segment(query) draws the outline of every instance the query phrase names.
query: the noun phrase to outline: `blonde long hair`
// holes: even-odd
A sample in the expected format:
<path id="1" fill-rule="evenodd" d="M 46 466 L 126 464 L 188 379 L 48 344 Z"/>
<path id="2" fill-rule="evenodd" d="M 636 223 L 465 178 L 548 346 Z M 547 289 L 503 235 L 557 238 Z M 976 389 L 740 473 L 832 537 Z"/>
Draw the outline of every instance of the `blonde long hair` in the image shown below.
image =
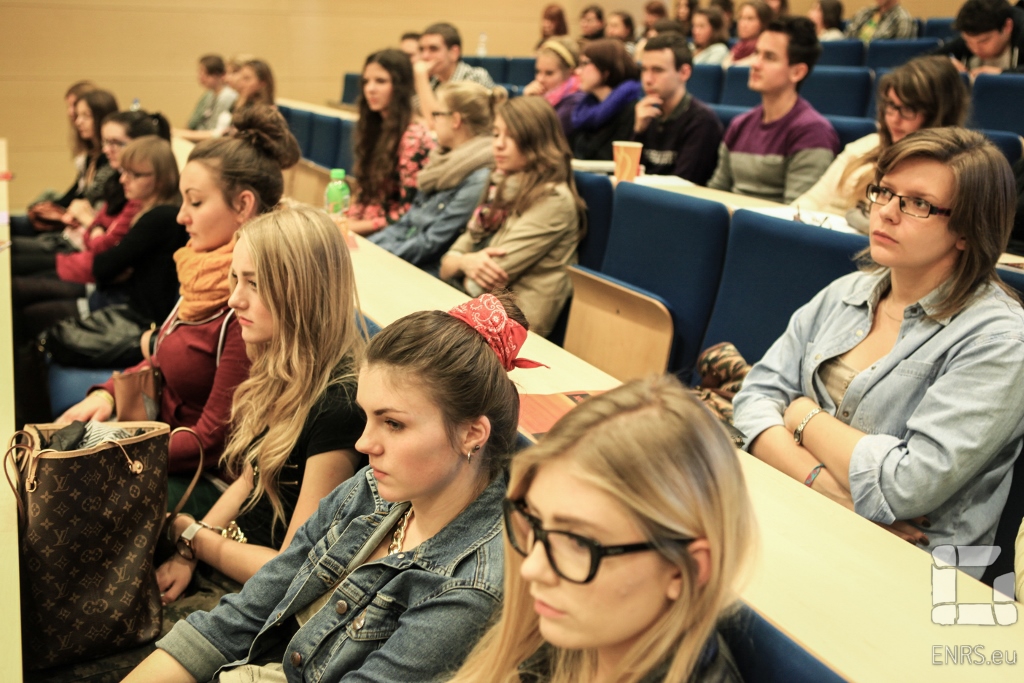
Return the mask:
<path id="1" fill-rule="evenodd" d="M 622 659 L 615 681 L 639 681 L 662 662 L 671 661 L 667 681 L 687 681 L 720 618 L 736 601 L 735 589 L 751 558 L 757 529 L 740 464 L 728 439 L 716 421 L 675 378 L 668 376 L 637 380 L 588 400 L 562 418 L 538 445 L 514 457 L 508 496 L 516 500 L 526 493 L 539 467 L 555 458 L 571 458 L 584 480 L 623 505 L 667 560 L 681 569 L 684 578 L 681 595 Z M 451 682 L 518 682 L 520 665 L 543 645 L 531 597 L 519 571 L 523 559 L 505 539 L 505 601 L 500 619 L 484 636 Z M 550 683 L 581 683 L 592 679 L 596 670 L 596 652 L 553 649 Z M 702 586 L 697 582 L 698 566 L 686 546 L 671 541 L 681 537 L 706 538 L 710 546 L 709 580 Z"/>
<path id="2" fill-rule="evenodd" d="M 321 211 L 302 207 L 272 212 L 249 222 L 238 231 L 238 240 L 244 240 L 253 262 L 259 295 L 273 317 L 274 331 L 269 342 L 246 346 L 251 362 L 250 377 L 238 387 L 233 398 L 231 420 L 233 429 L 221 461 L 238 476 L 248 462 L 259 469 L 246 510 L 265 494 L 274 508 L 273 529 L 279 519 L 287 525 L 278 487 L 279 475 L 302 430 L 311 409 L 329 385 L 353 381 L 365 347 L 364 337 L 356 319 L 359 306 L 349 251 L 335 224 Z"/>

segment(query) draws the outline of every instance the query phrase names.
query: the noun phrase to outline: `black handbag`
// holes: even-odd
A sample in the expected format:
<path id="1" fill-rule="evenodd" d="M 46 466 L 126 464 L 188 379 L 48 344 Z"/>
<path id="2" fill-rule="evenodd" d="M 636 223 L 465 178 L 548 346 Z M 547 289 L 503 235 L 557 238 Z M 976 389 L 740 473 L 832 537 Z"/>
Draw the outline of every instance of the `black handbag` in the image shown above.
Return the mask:
<path id="1" fill-rule="evenodd" d="M 50 355 L 55 363 L 69 367 L 94 368 L 127 367 L 143 361 L 140 339 L 144 331 L 150 328 L 150 322 L 137 314 L 126 304 L 118 304 L 102 308 L 92 313 L 88 318 L 70 317 L 59 322 L 39 335 L 39 348 Z"/>

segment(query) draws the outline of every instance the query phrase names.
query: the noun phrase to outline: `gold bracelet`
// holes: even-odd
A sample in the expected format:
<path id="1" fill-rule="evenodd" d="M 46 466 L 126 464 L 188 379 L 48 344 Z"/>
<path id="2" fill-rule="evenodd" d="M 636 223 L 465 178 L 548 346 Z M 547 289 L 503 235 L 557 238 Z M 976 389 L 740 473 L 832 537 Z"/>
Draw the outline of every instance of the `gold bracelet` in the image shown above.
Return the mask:
<path id="1" fill-rule="evenodd" d="M 97 389 L 91 394 L 98 394 L 107 401 L 112 409 L 115 407 L 115 398 L 111 393 L 104 389 Z"/>

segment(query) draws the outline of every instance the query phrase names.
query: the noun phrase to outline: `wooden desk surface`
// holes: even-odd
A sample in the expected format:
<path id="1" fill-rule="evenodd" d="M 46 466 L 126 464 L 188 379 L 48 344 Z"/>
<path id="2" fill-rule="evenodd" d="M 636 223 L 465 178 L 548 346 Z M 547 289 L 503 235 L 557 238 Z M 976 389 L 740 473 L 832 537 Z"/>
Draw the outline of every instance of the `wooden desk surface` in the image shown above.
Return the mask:
<path id="1" fill-rule="evenodd" d="M 437 309 L 446 310 L 468 300 L 468 296 L 363 238 L 356 236 L 356 248 L 351 250 L 360 301 L 363 313 L 379 325 L 384 326 L 403 316 L 416 311 Z M 516 369 L 509 374 L 524 393 L 551 393 L 580 390 L 605 390 L 617 386 L 620 382 L 609 375 L 593 367 L 540 336 L 530 333 L 521 356 L 547 364 L 551 368 Z"/>
<path id="2" fill-rule="evenodd" d="M 339 107 L 324 106 L 302 101 L 283 98 L 277 98 L 275 103 L 295 109 L 300 109 L 348 120 L 357 121 L 359 117 L 355 109 L 343 109 Z"/>
<path id="3" fill-rule="evenodd" d="M 5 616 L 0 630 L 0 680 L 21 681 L 21 657 L 19 559 L 16 501 L 5 481 L 0 480 L 0 615 Z M 5 451 L 15 428 L 14 386 L 10 264 L 11 249 L 0 250 L 0 346 L 0 443 Z M 0 181 L 0 243 L 10 239 L 8 181 Z M 0 171 L 7 171 L 7 140 L 0 138 Z"/>
<path id="4" fill-rule="evenodd" d="M 931 556 L 744 453 L 740 455 L 760 530 L 760 552 L 741 596 L 747 604 L 840 675 L 856 682 L 973 681 L 1021 680 L 1018 666 L 933 664 L 935 653 L 942 662 L 946 647 L 981 646 L 986 657 L 998 650 L 1024 660 L 1024 605 L 1019 605 L 1019 621 L 1011 626 L 940 626 L 932 623 L 932 563 Z M 352 255 L 362 308 L 366 316 L 383 325 L 416 310 L 447 308 L 466 300 L 467 296 L 359 237 Z M 512 375 L 524 391 L 542 393 L 582 389 L 608 389 L 619 382 L 532 333 L 522 355 L 551 364 L 553 369 L 517 370 Z M 992 603 L 992 590 L 962 573 L 958 574 L 958 602 Z"/>

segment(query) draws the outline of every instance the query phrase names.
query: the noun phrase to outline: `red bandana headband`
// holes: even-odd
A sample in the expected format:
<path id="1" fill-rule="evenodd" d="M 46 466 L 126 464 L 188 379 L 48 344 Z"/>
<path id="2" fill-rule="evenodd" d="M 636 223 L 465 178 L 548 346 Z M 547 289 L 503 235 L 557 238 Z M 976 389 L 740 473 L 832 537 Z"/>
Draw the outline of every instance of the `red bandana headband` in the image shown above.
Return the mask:
<path id="1" fill-rule="evenodd" d="M 471 300 L 448 311 L 450 315 L 466 323 L 482 336 L 496 354 L 505 370 L 510 371 L 517 368 L 549 367 L 540 363 L 526 359 L 517 358 L 519 352 L 527 338 L 527 331 L 521 324 L 509 318 L 499 299 L 491 294 L 484 294 L 479 297 Z"/>

